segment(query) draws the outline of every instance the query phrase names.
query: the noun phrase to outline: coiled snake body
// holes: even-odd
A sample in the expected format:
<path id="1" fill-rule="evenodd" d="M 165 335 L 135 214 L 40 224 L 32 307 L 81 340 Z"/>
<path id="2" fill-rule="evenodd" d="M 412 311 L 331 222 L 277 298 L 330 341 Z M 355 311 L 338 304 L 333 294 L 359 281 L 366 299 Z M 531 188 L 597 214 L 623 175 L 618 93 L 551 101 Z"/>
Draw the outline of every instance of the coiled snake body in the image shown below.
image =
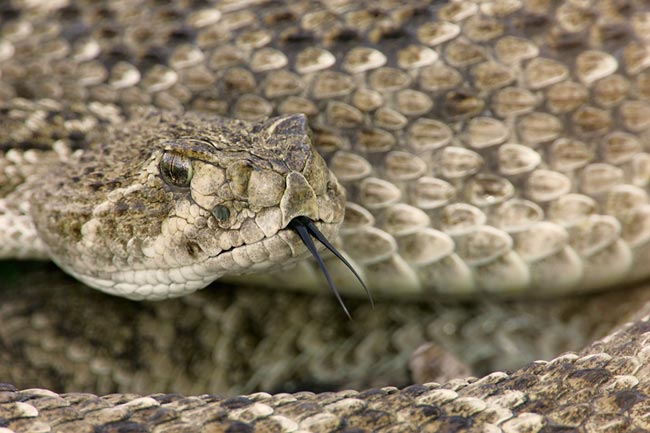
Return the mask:
<path id="1" fill-rule="evenodd" d="M 378 298 L 430 301 L 437 297 L 530 296 L 547 297 L 633 283 L 647 278 L 650 240 L 650 157 L 645 144 L 650 126 L 649 13 L 642 2 L 565 2 L 504 0 L 439 4 L 424 2 L 204 2 L 13 2 L 3 7 L 0 31 L 0 169 L 0 256 L 7 258 L 48 258 L 88 285 L 133 299 L 158 299 L 188 294 L 221 276 L 282 267 L 283 271 L 249 277 L 249 282 L 283 288 L 320 290 L 326 282 L 311 264 L 293 264 L 307 252 L 289 225 L 306 220 L 337 244 Z M 12 431 L 85 430 L 146 431 L 301 431 L 560 431 L 628 431 L 648 429 L 647 307 L 638 308 L 637 319 L 576 355 L 565 355 L 548 362 L 536 362 L 514 372 L 437 384 L 332 393 L 258 394 L 235 398 L 118 394 L 101 398 L 83 394 L 60 395 L 41 389 L 18 391 L 9 385 L 0 390 L 0 420 Z M 94 350 L 110 339 L 113 351 L 164 364 L 169 377 L 175 357 L 199 357 L 166 345 L 165 324 L 156 321 L 154 335 L 123 335 L 123 328 L 99 329 L 87 347 L 74 342 L 78 330 L 39 311 L 28 291 L 5 307 L 4 353 L 15 351 L 51 369 L 43 354 L 57 346 L 102 388 L 102 376 L 120 382 L 120 372 L 109 365 L 114 354 Z M 264 294 L 224 303 L 204 304 L 210 295 L 164 304 L 162 317 L 175 310 L 186 338 L 213 341 L 180 304 L 186 301 L 226 327 L 233 321 L 247 325 L 249 334 L 231 338 L 241 352 L 274 325 L 289 328 L 288 295 Z M 53 285 L 53 311 L 64 311 L 57 302 L 76 303 L 90 317 L 101 312 L 99 305 L 118 305 L 144 322 L 156 308 L 146 304 L 139 313 L 132 303 L 63 290 Z M 331 258 L 326 261 L 335 285 L 347 294 L 360 290 L 353 276 Z M 278 319 L 247 322 L 250 312 L 271 305 L 282 310 Z M 45 338 L 34 346 L 29 327 L 46 335 L 52 327 L 71 337 L 71 343 Z M 370 321 L 400 322 L 379 307 L 375 314 L 358 308 Z M 310 313 L 328 317 L 333 311 L 317 302 Z M 211 384 L 225 380 L 198 366 Z M 227 349 L 216 348 L 210 356 L 225 360 Z M 405 318 L 425 307 L 403 306 Z M 142 386 L 132 376 L 121 383 Z M 16 312 L 33 314 L 24 323 Z M 10 343 L 24 333 L 26 343 Z"/>

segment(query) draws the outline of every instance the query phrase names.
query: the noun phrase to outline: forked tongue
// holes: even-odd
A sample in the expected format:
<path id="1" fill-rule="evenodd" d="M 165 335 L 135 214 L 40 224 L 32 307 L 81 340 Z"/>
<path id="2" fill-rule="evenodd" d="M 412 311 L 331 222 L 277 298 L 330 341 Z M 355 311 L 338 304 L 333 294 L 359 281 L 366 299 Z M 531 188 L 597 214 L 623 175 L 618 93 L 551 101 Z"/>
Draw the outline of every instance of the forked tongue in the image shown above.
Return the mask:
<path id="1" fill-rule="evenodd" d="M 339 292 L 334 283 L 327 268 L 324 263 L 312 239 L 312 235 L 317 240 L 336 256 L 355 276 L 366 292 L 374 308 L 374 302 L 370 292 L 354 268 L 317 228 L 311 219 L 304 216 L 300 216 L 295 218 L 289 223 L 288 227 L 294 230 L 299 236 L 307 248 L 316 260 L 324 275 L 329 285 L 348 318 L 351 319 L 351 316 L 341 297 Z"/>

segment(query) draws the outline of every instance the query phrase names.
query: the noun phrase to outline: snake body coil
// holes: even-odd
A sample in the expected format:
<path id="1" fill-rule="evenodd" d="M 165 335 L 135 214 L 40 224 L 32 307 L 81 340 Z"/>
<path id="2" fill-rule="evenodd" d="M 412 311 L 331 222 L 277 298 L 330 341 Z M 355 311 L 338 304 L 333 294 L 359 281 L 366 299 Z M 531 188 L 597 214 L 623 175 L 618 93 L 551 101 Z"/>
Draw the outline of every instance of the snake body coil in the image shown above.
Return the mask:
<path id="1" fill-rule="evenodd" d="M 158 299 L 187 294 L 223 276 L 283 267 L 273 275 L 251 276 L 248 281 L 281 288 L 322 289 L 324 277 L 312 264 L 293 264 L 307 252 L 292 226 L 307 219 L 342 251 L 372 290 L 383 298 L 431 300 L 438 296 L 459 297 L 553 295 L 590 291 L 636 282 L 648 277 L 650 252 L 650 156 L 646 144 L 650 115 L 650 14 L 642 2 L 566 2 L 504 0 L 480 2 L 310 2 L 148 2 L 14 2 L 0 11 L 0 258 L 48 258 L 88 285 L 133 299 Z M 237 399 L 116 396 L 101 398 L 5 387 L 0 394 L 0 415 L 10 429 L 47 428 L 138 428 L 157 423 L 162 430 L 205 426 L 242 431 L 345 431 L 356 427 L 370 431 L 407 431 L 463 428 L 485 431 L 595 430 L 602 425 L 622 431 L 646 428 L 646 317 L 594 344 L 585 353 L 532 364 L 512 374 L 495 373 L 482 379 L 377 391 L 242 397 Z M 325 261 L 335 285 L 348 293 L 358 292 L 358 281 L 333 257 Z"/>

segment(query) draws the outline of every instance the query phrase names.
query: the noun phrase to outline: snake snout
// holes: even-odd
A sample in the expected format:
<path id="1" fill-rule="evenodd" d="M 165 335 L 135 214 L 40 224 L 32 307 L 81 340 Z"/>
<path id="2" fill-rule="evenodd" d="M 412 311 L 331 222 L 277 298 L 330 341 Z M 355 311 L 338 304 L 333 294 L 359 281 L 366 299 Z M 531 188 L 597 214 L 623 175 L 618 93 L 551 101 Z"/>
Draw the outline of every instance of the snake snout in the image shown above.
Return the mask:
<path id="1" fill-rule="evenodd" d="M 315 258 L 335 296 L 349 319 L 351 316 L 341 297 L 339 292 L 331 277 L 329 272 L 322 259 L 312 239 L 312 235 L 317 240 L 338 258 L 355 276 L 366 292 L 374 307 L 374 302 L 371 293 L 359 275 L 353 267 L 320 231 L 309 217 L 299 216 L 292 219 L 288 225 L 288 227 L 296 232 L 306 247 Z"/>
<path id="2" fill-rule="evenodd" d="M 319 214 L 318 201 L 317 195 L 312 187 L 302 174 L 295 172 L 290 172 L 286 178 L 286 188 L 280 202 L 280 209 L 282 213 L 282 223 L 283 227 L 289 226 L 290 222 L 297 217 L 306 216 L 316 220 Z"/>

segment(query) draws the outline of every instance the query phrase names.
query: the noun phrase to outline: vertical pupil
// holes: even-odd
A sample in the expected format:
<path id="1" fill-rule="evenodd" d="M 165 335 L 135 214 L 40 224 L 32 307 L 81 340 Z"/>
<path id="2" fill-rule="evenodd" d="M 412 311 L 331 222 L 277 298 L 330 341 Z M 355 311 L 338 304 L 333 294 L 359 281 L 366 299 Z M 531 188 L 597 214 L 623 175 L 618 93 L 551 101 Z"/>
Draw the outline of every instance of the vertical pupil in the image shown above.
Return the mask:
<path id="1" fill-rule="evenodd" d="M 172 153 L 165 153 L 161 162 L 161 173 L 166 182 L 176 186 L 183 187 L 188 186 L 192 176 L 192 169 L 190 160 L 180 155 Z"/>
<path id="2" fill-rule="evenodd" d="M 183 166 L 182 162 L 177 155 L 173 155 L 172 157 L 170 169 L 170 178 L 176 183 L 183 183 L 183 180 L 187 173 Z"/>

